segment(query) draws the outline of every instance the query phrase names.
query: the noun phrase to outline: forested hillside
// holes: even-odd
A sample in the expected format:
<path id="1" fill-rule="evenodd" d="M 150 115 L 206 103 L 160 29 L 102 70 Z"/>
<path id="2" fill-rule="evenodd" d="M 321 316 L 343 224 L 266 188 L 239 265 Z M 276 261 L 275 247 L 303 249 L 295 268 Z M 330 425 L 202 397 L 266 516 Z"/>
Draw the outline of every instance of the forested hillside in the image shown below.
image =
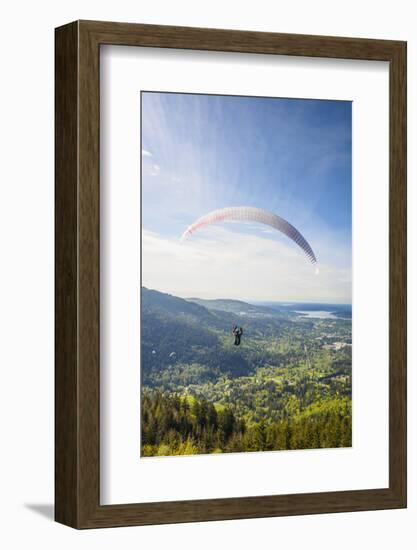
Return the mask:
<path id="1" fill-rule="evenodd" d="M 149 394 L 145 392 L 142 401 L 142 443 L 144 456 L 194 454 L 228 452 L 284 450 L 295 449 L 309 449 L 351 446 L 351 401 L 347 398 L 326 400 L 307 408 L 303 412 L 277 422 L 262 421 L 254 424 L 249 423 L 235 415 L 232 407 L 218 408 L 205 400 L 199 400 L 153 392 Z"/>
<path id="2" fill-rule="evenodd" d="M 276 308 L 229 300 L 187 300 L 142 288 L 142 426 L 142 455 L 186 454 L 351 446 L 351 320 L 345 316 L 346 308 L 334 306 L 328 316 L 316 318 L 297 312 L 297 305 Z M 235 323 L 244 329 L 241 346 L 234 346 L 231 329 Z"/>

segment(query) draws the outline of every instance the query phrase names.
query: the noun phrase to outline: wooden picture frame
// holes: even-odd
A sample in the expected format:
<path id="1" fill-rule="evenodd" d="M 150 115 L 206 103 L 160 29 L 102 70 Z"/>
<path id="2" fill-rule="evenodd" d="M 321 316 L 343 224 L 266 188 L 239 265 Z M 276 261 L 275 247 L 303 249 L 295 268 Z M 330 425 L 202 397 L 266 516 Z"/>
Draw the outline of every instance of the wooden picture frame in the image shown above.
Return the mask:
<path id="1" fill-rule="evenodd" d="M 56 29 L 56 286 L 55 455 L 55 520 L 75 528 L 91 528 L 265 517 L 400 508 L 406 507 L 406 42 L 392 41 L 148 25 L 85 21 L 77 21 Z M 316 493 L 115 505 L 100 505 L 99 486 L 100 405 L 99 302 L 99 200 L 99 66 L 100 46 L 106 44 L 152 47 L 364 60 L 389 61 L 390 108 L 389 131 L 389 381 L 389 488 Z"/>

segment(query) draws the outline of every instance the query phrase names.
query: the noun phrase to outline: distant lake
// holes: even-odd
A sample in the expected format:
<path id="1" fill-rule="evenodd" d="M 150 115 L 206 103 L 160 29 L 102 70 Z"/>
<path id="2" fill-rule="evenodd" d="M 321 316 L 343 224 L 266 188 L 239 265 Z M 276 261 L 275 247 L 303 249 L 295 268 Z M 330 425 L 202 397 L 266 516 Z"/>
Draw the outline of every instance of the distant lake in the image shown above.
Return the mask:
<path id="1" fill-rule="evenodd" d="M 266 306 L 277 311 L 291 313 L 305 316 L 306 318 L 327 319 L 334 319 L 347 320 L 352 318 L 352 308 L 351 304 L 312 303 L 292 302 L 258 302 L 258 305 Z"/>
<path id="2" fill-rule="evenodd" d="M 336 315 L 332 312 L 326 311 L 305 311 L 295 310 L 295 313 L 299 314 L 307 318 L 329 319 L 337 319 Z"/>

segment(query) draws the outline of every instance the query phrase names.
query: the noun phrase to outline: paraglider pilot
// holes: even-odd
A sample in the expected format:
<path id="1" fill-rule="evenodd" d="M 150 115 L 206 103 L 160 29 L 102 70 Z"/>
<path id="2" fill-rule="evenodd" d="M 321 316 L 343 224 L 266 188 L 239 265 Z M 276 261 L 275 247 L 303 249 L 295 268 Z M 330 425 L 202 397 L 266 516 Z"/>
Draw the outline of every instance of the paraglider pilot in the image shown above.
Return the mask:
<path id="1" fill-rule="evenodd" d="M 239 326 L 235 325 L 234 324 L 232 332 L 235 338 L 234 343 L 234 345 L 238 346 L 240 345 L 241 337 L 243 333 L 243 331 L 242 327 L 237 327 Z"/>

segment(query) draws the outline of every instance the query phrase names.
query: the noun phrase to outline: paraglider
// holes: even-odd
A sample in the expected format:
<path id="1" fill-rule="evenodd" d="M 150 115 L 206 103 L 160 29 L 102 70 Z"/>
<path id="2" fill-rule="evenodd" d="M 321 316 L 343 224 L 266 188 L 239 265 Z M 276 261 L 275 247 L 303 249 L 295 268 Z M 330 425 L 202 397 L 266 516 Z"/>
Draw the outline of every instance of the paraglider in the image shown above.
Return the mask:
<path id="1" fill-rule="evenodd" d="M 246 221 L 257 222 L 271 227 L 279 231 L 289 237 L 294 243 L 298 245 L 313 265 L 317 263 L 316 257 L 310 245 L 300 232 L 296 228 L 283 218 L 267 210 L 255 207 L 229 207 L 213 211 L 198 219 L 187 228 L 181 237 L 181 241 L 189 237 L 196 231 L 203 227 L 217 222 L 228 221 Z"/>
<path id="2" fill-rule="evenodd" d="M 241 341 L 241 337 L 243 333 L 243 331 L 242 327 L 238 327 L 237 325 L 234 325 L 232 331 L 233 334 L 235 338 L 234 343 L 235 346 L 239 346 Z"/>
<path id="3" fill-rule="evenodd" d="M 201 217 L 192 223 L 184 232 L 181 237 L 181 242 L 190 237 L 193 233 L 206 226 L 219 222 L 235 221 L 250 222 L 255 222 L 263 224 L 273 228 L 285 235 L 297 245 L 312 264 L 317 264 L 317 260 L 314 252 L 309 243 L 297 229 L 285 219 L 267 210 L 255 207 L 243 206 L 239 207 L 229 207 L 215 210 Z M 242 327 L 234 325 L 232 331 L 234 338 L 234 345 L 239 347 L 243 331 Z M 316 275 L 318 275 L 318 269 L 316 265 Z"/>

